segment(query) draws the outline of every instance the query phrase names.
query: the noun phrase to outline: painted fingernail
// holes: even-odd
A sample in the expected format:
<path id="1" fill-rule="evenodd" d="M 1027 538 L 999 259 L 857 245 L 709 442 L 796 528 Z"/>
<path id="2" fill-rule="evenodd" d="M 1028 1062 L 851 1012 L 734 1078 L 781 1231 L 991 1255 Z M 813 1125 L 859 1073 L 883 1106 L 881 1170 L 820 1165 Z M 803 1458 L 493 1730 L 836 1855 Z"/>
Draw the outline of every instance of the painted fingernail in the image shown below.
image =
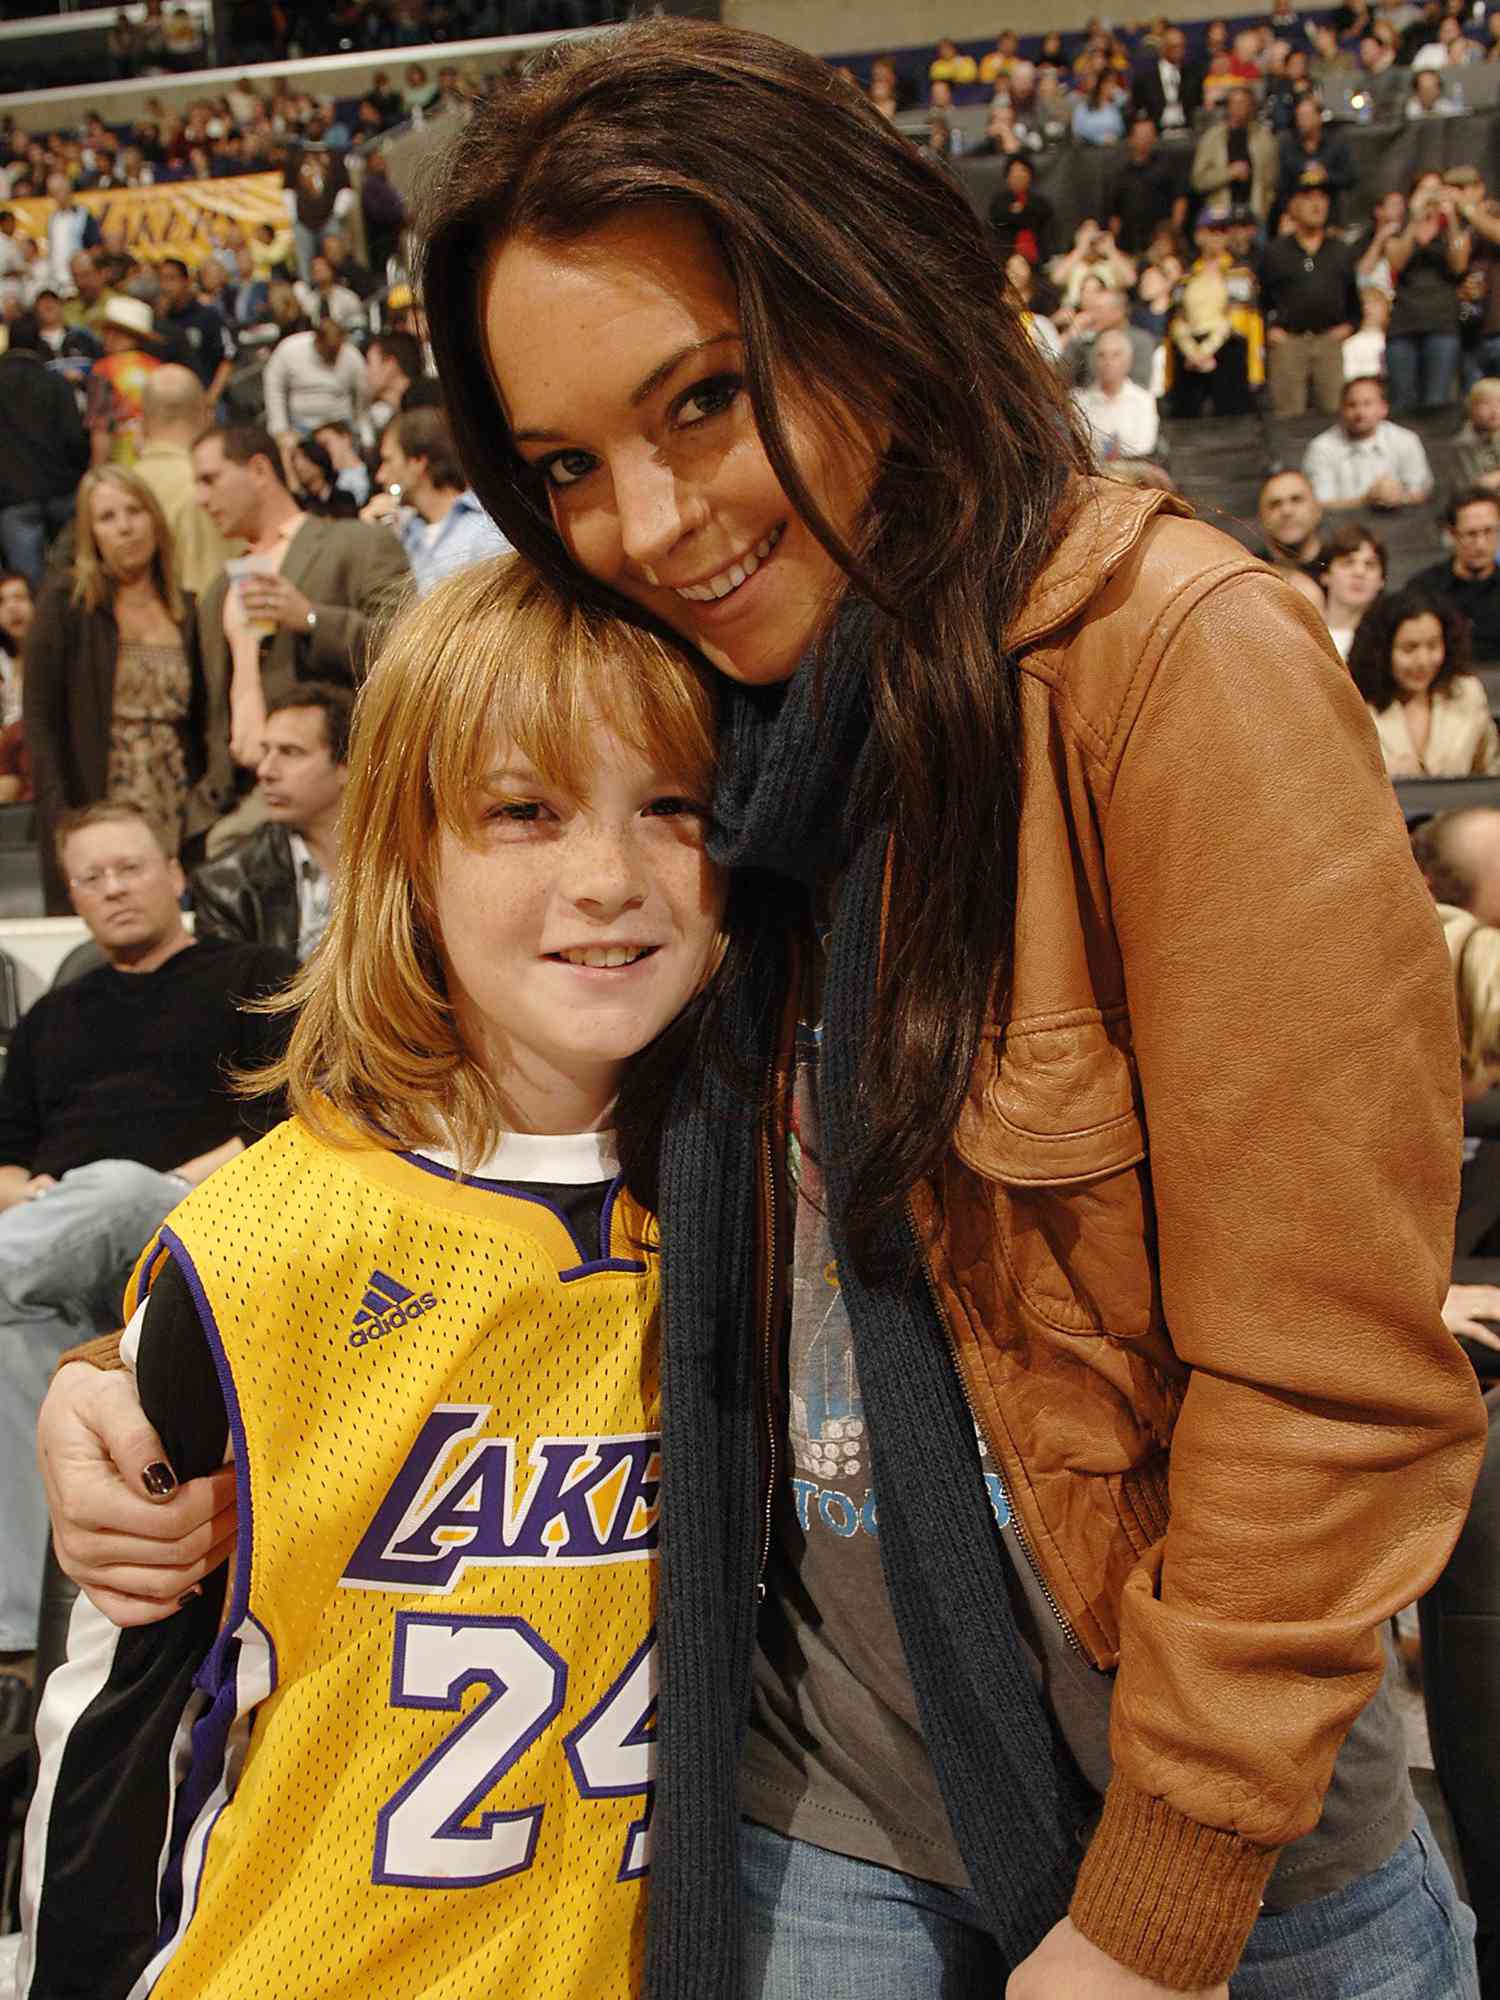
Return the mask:
<path id="1" fill-rule="evenodd" d="M 186 1592 L 182 1594 L 178 1601 L 180 1608 L 185 1607 L 194 1600 L 202 1596 L 203 1592 L 201 1584 L 194 1586 Z"/>
<path id="2" fill-rule="evenodd" d="M 163 1498 L 170 1496 L 175 1490 L 178 1483 L 175 1475 L 169 1465 L 157 1460 L 146 1467 L 141 1476 L 143 1486 L 150 1497 Z"/>

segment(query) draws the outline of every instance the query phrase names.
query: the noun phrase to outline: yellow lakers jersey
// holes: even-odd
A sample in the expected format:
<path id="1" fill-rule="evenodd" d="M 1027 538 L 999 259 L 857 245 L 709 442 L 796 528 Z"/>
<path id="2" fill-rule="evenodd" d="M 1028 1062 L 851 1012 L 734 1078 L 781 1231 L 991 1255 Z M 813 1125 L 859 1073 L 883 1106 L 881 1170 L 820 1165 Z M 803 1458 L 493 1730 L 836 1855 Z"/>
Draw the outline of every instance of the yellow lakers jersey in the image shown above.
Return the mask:
<path id="1" fill-rule="evenodd" d="M 167 2000 L 382 2000 L 609 1999 L 635 1991 L 641 1962 L 654 1752 L 653 1615 L 657 1504 L 656 1255 L 642 1246 L 650 1223 L 617 1187 L 607 1199 L 597 1241 L 579 1242 L 562 1211 L 521 1187 L 459 1180 L 421 1157 L 329 1148 L 293 1120 L 211 1179 L 176 1211 L 141 1261 L 139 1289 L 172 1257 L 186 1276 L 224 1385 L 238 1484 L 239 1542 L 223 1626 L 200 1680 L 205 1704 L 184 1754 L 160 1948 L 136 1990 Z"/>

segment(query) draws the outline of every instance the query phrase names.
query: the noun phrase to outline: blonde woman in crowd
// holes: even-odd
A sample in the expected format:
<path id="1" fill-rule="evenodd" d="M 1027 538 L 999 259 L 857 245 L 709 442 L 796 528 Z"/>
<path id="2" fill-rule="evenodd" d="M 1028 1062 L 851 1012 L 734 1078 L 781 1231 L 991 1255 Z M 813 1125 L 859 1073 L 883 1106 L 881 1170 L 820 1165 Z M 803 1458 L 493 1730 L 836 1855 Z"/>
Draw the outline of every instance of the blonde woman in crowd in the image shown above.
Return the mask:
<path id="1" fill-rule="evenodd" d="M 24 720 L 33 773 L 47 910 L 65 914 L 72 908 L 53 849 L 51 829 L 64 810 L 111 798 L 128 799 L 166 829 L 175 850 L 204 831 L 221 806 L 215 803 L 228 781 L 227 743 L 211 758 L 204 734 L 206 707 L 192 599 L 175 584 L 171 534 L 155 494 L 129 469 L 105 465 L 86 475 L 79 488 L 73 561 L 45 583 L 25 644 Z M 205 775 L 217 761 L 222 788 Z"/>

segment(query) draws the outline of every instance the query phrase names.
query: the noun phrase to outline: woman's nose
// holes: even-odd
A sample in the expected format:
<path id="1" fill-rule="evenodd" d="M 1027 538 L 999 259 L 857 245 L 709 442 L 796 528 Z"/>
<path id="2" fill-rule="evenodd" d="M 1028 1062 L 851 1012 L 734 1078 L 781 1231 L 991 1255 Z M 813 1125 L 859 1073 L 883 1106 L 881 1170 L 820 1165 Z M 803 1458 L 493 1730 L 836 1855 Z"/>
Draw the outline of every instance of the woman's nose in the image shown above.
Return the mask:
<path id="1" fill-rule="evenodd" d="M 651 567 L 671 552 L 691 522 L 692 507 L 685 500 L 675 471 L 653 453 L 643 453 L 615 471 L 614 482 L 622 550 L 627 559 L 644 567 Z"/>

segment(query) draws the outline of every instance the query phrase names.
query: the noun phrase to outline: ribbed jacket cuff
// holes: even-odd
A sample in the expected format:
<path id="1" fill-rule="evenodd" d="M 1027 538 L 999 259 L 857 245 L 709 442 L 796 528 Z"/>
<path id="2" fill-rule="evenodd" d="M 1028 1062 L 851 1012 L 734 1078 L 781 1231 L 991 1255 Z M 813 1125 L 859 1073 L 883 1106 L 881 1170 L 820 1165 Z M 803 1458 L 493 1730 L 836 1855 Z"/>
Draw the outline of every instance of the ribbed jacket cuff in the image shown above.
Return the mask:
<path id="1" fill-rule="evenodd" d="M 1162 1800 L 1140 1791 L 1117 1774 L 1111 1781 L 1100 1820 L 1083 1861 L 1070 1910 L 1075 1928 L 1097 1947 L 1138 1974 L 1173 1989 L 1190 1991 L 1225 1982 L 1235 1969 L 1255 1921 L 1278 1852 L 1189 1819 Z"/>
<path id="2" fill-rule="evenodd" d="M 122 1334 L 115 1332 L 94 1339 L 65 1351 L 57 1363 L 58 1368 L 72 1362 L 84 1362 L 97 1368 L 108 1370 L 124 1367 L 120 1352 Z"/>

